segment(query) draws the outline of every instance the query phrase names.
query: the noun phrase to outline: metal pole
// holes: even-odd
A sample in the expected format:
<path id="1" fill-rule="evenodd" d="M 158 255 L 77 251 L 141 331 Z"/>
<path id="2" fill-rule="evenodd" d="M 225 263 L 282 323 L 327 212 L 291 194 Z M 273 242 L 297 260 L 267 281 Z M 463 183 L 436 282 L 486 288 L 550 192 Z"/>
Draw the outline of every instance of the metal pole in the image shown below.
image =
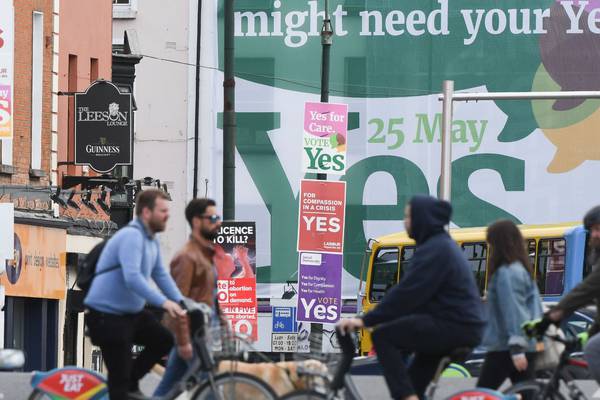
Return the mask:
<path id="1" fill-rule="evenodd" d="M 451 96 L 453 101 L 505 100 L 545 100 L 568 99 L 585 99 L 600 98 L 600 91 L 576 91 L 554 92 L 549 91 L 547 92 L 498 92 L 476 93 L 455 93 Z M 444 101 L 444 93 L 438 97 L 440 101 Z"/>
<path id="2" fill-rule="evenodd" d="M 330 63 L 330 51 L 332 43 L 333 33 L 331 22 L 328 11 L 328 0 L 324 0 L 324 17 L 321 32 L 322 57 L 321 62 L 321 96 L 320 101 L 326 104 L 329 100 L 329 85 Z M 310 349 L 312 353 L 322 353 L 323 327 L 322 323 L 311 323 L 311 327 L 309 340 L 310 344 Z M 320 173 L 316 175 L 318 180 L 327 180 L 327 174 Z"/>
<path id="3" fill-rule="evenodd" d="M 331 22 L 328 12 L 328 0 L 325 0 L 324 18 L 321 33 L 322 56 L 321 63 L 321 94 L 320 101 L 326 104 L 329 100 L 329 86 L 330 64 L 330 51 L 332 43 L 333 33 Z M 317 174 L 317 180 L 327 180 L 327 174 Z"/>
<path id="4" fill-rule="evenodd" d="M 234 56 L 234 0 L 225 0 L 224 17 L 224 80 L 223 84 L 224 90 L 223 132 L 223 216 L 225 220 L 235 220 L 235 152 L 236 130 L 235 99 Z"/>
<path id="5" fill-rule="evenodd" d="M 442 123 L 442 134 L 441 141 L 442 145 L 441 160 L 440 194 L 441 199 L 448 201 L 451 201 L 451 159 L 452 155 L 451 148 L 452 145 L 451 140 L 452 125 L 453 103 L 454 81 L 448 80 L 443 81 L 443 100 Z"/>
<path id="6" fill-rule="evenodd" d="M 199 113 L 200 77 L 200 63 L 201 41 L 201 15 L 202 1 L 198 0 L 197 11 L 197 37 L 196 50 L 195 93 L 194 141 L 194 159 L 193 182 L 193 198 L 197 198 L 198 186 L 198 174 L 199 152 Z"/>

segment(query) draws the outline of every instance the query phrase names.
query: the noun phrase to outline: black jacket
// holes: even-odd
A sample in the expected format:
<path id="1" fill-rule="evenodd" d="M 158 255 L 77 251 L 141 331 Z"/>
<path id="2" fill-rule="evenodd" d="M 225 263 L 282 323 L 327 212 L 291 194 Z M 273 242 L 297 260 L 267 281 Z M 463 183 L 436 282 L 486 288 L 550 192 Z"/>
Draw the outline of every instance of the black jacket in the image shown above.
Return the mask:
<path id="1" fill-rule="evenodd" d="M 410 235 L 417 243 L 416 250 L 409 264 L 403 271 L 400 282 L 388 291 L 377 307 L 362 317 L 365 326 L 370 327 L 411 314 L 429 314 L 438 319 L 463 324 L 483 327 L 484 323 L 482 304 L 470 265 L 460 249 L 445 230 L 443 226 L 448 225 L 452 209 L 449 203 L 427 196 L 415 196 L 410 200 L 411 212 L 411 230 Z"/>
<path id="2" fill-rule="evenodd" d="M 595 304 L 600 311 L 600 252 L 598 249 L 590 248 L 587 260 L 591 268 L 591 273 L 580 283 L 567 294 L 563 297 L 556 307 L 561 310 L 567 315 L 569 315 L 578 309 L 587 305 Z M 587 212 L 583 220 L 585 228 L 589 231 L 593 225 L 600 224 L 600 206 L 596 206 Z M 589 332 L 593 334 L 597 333 L 600 329 L 600 312 L 596 312 L 595 323 Z"/>

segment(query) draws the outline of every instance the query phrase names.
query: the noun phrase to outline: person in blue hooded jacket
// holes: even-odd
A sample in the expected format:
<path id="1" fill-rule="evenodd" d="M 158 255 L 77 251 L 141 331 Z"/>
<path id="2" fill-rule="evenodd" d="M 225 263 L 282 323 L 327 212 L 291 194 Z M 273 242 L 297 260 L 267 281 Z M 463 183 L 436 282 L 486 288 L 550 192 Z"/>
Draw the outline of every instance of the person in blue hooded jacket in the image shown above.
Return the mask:
<path id="1" fill-rule="evenodd" d="M 425 389 L 433 377 L 440 359 L 458 348 L 478 346 L 485 326 L 481 299 L 469 264 L 461 250 L 444 229 L 450 220 L 452 209 L 450 203 L 427 196 L 419 195 L 412 198 L 405 208 L 405 227 L 408 235 L 416 241 L 416 250 L 410 263 L 403 271 L 400 282 L 388 291 L 378 306 L 361 317 L 344 319 L 337 325 L 342 332 L 363 328 L 373 328 L 372 338 L 379 362 L 382 366 L 385 380 L 393 398 L 415 400 L 423 397 Z M 407 370 L 403 356 L 407 352 L 414 353 L 413 361 Z"/>

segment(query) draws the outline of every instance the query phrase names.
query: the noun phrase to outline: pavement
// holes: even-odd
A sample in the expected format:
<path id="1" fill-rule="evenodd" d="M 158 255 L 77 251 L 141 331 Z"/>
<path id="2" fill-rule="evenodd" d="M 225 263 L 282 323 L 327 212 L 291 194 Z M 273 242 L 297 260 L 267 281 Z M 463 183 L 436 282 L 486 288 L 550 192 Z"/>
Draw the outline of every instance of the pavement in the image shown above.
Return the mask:
<path id="1" fill-rule="evenodd" d="M 0 400 L 27 400 L 31 391 L 30 382 L 31 373 L 5 372 L 0 374 Z M 353 379 L 360 393 L 364 399 L 375 400 L 385 400 L 390 399 L 385 382 L 381 376 L 355 376 Z M 440 382 L 439 386 L 434 396 L 434 400 L 441 400 L 461 390 L 475 387 L 476 379 L 472 378 L 443 378 Z M 589 399 L 600 399 L 600 391 L 596 382 L 591 380 L 577 381 L 579 387 Z M 141 389 L 145 394 L 150 394 L 159 382 L 160 376 L 152 372 L 141 381 Z"/>

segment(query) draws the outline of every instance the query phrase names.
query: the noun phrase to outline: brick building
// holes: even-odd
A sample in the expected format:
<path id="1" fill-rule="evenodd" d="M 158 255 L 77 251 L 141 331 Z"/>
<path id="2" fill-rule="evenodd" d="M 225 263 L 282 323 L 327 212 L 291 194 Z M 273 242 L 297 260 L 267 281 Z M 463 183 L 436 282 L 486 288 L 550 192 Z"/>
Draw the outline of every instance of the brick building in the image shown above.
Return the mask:
<path id="1" fill-rule="evenodd" d="M 0 260 L 6 267 L 6 273 L 0 277 L 0 300 L 5 303 L 4 311 L 0 313 L 0 346 L 25 349 L 27 356 L 25 370 L 47 370 L 67 363 L 89 366 L 90 345 L 84 340 L 82 315 L 67 308 L 77 262 L 96 243 L 116 228 L 107 214 L 98 205 L 95 212 L 81 202 L 87 193 L 76 187 L 68 191 L 57 192 L 63 174 L 85 174 L 86 170 L 67 165 L 72 159 L 68 150 L 73 140 L 69 119 L 73 112 L 71 96 L 59 96 L 60 92 L 83 91 L 97 76 L 110 79 L 112 34 L 111 22 L 112 0 L 0 0 L 0 202 L 14 204 L 14 221 L 0 221 L 14 224 L 14 255 L 12 259 Z M 97 202 L 99 190 L 91 195 L 91 202 Z"/>

